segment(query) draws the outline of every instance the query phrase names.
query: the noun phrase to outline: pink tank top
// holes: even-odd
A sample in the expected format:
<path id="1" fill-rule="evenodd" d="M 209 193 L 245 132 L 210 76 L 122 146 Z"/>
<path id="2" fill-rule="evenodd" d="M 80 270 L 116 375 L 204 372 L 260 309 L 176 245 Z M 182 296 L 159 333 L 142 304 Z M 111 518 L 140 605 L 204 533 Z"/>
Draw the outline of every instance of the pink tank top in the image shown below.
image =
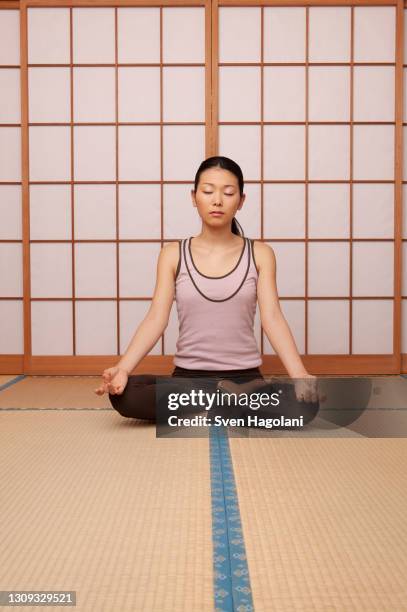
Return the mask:
<path id="1" fill-rule="evenodd" d="M 261 366 L 262 360 L 253 331 L 257 300 L 257 281 L 258 275 L 254 259 L 252 239 L 244 238 L 244 244 L 238 262 L 231 271 L 220 277 L 213 277 L 202 274 L 196 267 L 191 254 L 190 238 L 179 241 L 180 255 L 176 274 L 175 295 L 179 321 L 179 333 L 174 360 L 174 365 L 188 369 L 219 370 L 245 369 Z"/>

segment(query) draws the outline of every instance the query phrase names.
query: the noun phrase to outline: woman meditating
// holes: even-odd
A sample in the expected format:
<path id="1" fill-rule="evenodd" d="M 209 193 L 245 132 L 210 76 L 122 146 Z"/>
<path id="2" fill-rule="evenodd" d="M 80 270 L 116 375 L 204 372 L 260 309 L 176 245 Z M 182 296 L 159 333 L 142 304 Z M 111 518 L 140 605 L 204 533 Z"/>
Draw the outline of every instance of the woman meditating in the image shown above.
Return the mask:
<path id="1" fill-rule="evenodd" d="M 163 247 L 158 258 L 156 284 L 150 309 L 138 327 L 125 353 L 115 366 L 104 370 L 101 384 L 94 392 L 99 395 L 108 393 L 112 405 L 123 417 L 156 420 L 156 374 L 130 374 L 149 352 L 166 329 L 175 295 L 179 324 L 179 334 L 171 377 L 193 378 L 198 377 L 214 378 L 222 390 L 231 393 L 249 393 L 259 389 L 266 390 L 269 385 L 258 368 L 262 363 L 253 328 L 257 301 L 259 305 L 262 328 L 291 378 L 296 400 L 303 406 L 308 405 L 313 419 L 318 409 L 318 397 L 315 377 L 307 372 L 301 360 L 293 336 L 280 308 L 276 285 L 276 262 L 273 249 L 265 243 L 246 238 L 240 231 L 235 215 L 242 207 L 245 200 L 243 175 L 240 166 L 228 157 L 216 156 L 203 161 L 197 171 L 191 197 L 202 222 L 201 232 L 197 236 L 170 243 Z"/>

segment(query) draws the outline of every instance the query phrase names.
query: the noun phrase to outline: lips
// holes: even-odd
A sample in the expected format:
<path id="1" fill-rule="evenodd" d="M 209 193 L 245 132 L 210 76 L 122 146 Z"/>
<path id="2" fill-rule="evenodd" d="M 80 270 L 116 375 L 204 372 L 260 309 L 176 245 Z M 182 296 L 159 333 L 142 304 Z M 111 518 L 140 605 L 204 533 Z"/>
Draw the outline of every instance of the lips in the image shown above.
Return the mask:
<path id="1" fill-rule="evenodd" d="M 220 216 L 224 214 L 224 213 L 216 211 L 216 212 L 214 211 L 210 213 L 210 215 L 215 216 Z"/>

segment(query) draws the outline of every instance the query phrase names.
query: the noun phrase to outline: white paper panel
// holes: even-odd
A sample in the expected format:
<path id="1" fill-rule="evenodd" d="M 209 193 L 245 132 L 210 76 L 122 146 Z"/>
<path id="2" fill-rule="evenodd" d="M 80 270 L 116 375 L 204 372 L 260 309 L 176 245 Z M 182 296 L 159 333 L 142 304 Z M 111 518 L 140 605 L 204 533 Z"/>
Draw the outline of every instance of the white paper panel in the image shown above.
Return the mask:
<path id="1" fill-rule="evenodd" d="M 263 130 L 264 140 L 264 178 L 278 180 L 303 180 L 305 177 L 305 130 L 304 126 L 298 125 L 265 125 Z"/>
<path id="2" fill-rule="evenodd" d="M 382 125 L 355 125 L 353 129 L 354 147 L 353 167 L 354 169 L 354 179 L 359 180 L 394 180 L 395 169 L 394 162 L 394 126 Z"/>
<path id="3" fill-rule="evenodd" d="M 107 67 L 94 68 L 88 67 L 79 67 L 73 69 L 73 81 L 74 101 L 73 108 L 74 122 L 115 122 L 115 69 Z"/>
<path id="4" fill-rule="evenodd" d="M 160 71 L 159 67 L 126 67 L 118 69 L 118 116 L 120 122 L 156 122 L 160 121 Z"/>
<path id="5" fill-rule="evenodd" d="M 196 171 L 203 159 L 205 159 L 205 127 L 200 125 L 196 126 L 176 126 L 168 125 L 163 127 L 163 178 L 166 180 L 187 180 L 195 176 Z"/>
<path id="6" fill-rule="evenodd" d="M 345 300 L 309 300 L 308 305 L 308 354 L 349 354 L 349 302 Z"/>
<path id="7" fill-rule="evenodd" d="M 345 66 L 309 66 L 309 121 L 350 121 L 350 68 Z"/>
<path id="8" fill-rule="evenodd" d="M 116 138 L 114 126 L 76 126 L 74 129 L 74 170 L 75 180 L 80 181 L 111 181 L 116 179 Z"/>
<path id="9" fill-rule="evenodd" d="M 152 297 L 153 295 L 156 277 L 158 257 L 161 249 L 160 243 L 125 243 L 120 245 L 119 253 L 120 271 L 120 297 Z"/>
<path id="10" fill-rule="evenodd" d="M 121 126 L 119 129 L 119 180 L 123 181 L 136 180 L 160 180 L 160 130 L 159 126 Z"/>
<path id="11" fill-rule="evenodd" d="M 351 12 L 349 7 L 336 7 L 310 7 L 309 12 L 309 62 L 350 62 Z"/>
<path id="12" fill-rule="evenodd" d="M 119 239 L 135 239 L 160 238 L 161 215 L 160 210 L 160 185 L 156 184 L 125 184 L 119 186 Z"/>
<path id="13" fill-rule="evenodd" d="M 356 299 L 352 301 L 353 312 L 352 319 L 352 332 L 353 354 L 389 354 L 393 352 L 393 300 L 358 300 Z"/>
<path id="14" fill-rule="evenodd" d="M 162 11 L 163 35 L 163 63 L 205 63 L 205 11 L 204 7 L 163 7 Z"/>
<path id="15" fill-rule="evenodd" d="M 164 224 L 164 234 L 165 238 L 172 238 L 179 239 L 200 233 L 202 224 L 197 208 L 193 206 L 191 191 L 195 186 L 192 184 L 172 184 L 170 185 L 164 185 L 164 208 L 163 212 Z"/>
<path id="16" fill-rule="evenodd" d="M 300 66 L 265 66 L 263 74 L 264 82 L 263 88 L 264 96 L 263 117 L 264 121 L 305 121 L 305 68 Z M 253 99 L 256 93 L 259 93 L 260 87 L 257 87 L 257 92 L 251 91 L 252 87 L 255 87 L 255 83 L 248 84 L 248 92 Z M 240 80 L 239 87 L 241 90 L 241 83 L 247 80 L 242 76 Z M 252 118 L 247 120 L 260 120 Z"/>
<path id="17" fill-rule="evenodd" d="M 72 248 L 71 244 L 59 243 L 35 243 L 30 245 L 31 292 L 32 298 L 41 297 L 72 297 Z"/>
<path id="18" fill-rule="evenodd" d="M 0 239 L 5 239 L 22 240 L 22 224 L 21 201 L 21 186 L 17 185 L 0 185 L 0 219 L 3 221 L 0 224 Z"/>
<path id="19" fill-rule="evenodd" d="M 29 190 L 30 234 L 30 239 L 35 240 L 69 240 L 72 238 L 71 227 L 71 189 L 70 185 L 30 185 Z"/>
<path id="20" fill-rule="evenodd" d="M 17 182 L 21 181 L 21 127 L 4 127 L 0 129 L 0 181 L 8 182 L 9 181 Z"/>
<path id="21" fill-rule="evenodd" d="M 50 123 L 57 122 L 70 122 L 71 118 L 70 103 L 70 69 L 62 67 L 34 67 L 28 69 L 29 105 L 29 123 L 46 122 Z"/>
<path id="22" fill-rule="evenodd" d="M 355 6 L 354 11 L 354 62 L 395 62 L 395 7 L 389 6 Z"/>
<path id="23" fill-rule="evenodd" d="M 115 59 L 115 21 L 114 8 L 73 8 L 73 63 L 114 63 Z"/>
<path id="24" fill-rule="evenodd" d="M 257 67 L 219 67 L 219 121 L 260 121 L 260 69 Z M 244 83 L 244 95 L 242 95 L 242 83 Z"/>
<path id="25" fill-rule="evenodd" d="M 264 229 L 264 236 L 272 238 L 304 238 L 305 234 L 305 184 L 269 184 L 265 183 L 263 192 L 264 198 L 263 210 L 264 208 L 264 217 L 263 221 Z"/>
<path id="26" fill-rule="evenodd" d="M 353 242 L 353 287 L 352 291 L 354 296 L 392 296 L 394 291 L 394 250 L 393 243 L 389 242 Z"/>
<path id="27" fill-rule="evenodd" d="M 237 162 L 242 170 L 245 180 L 260 180 L 260 126 L 245 125 L 233 126 L 221 125 L 218 130 L 219 138 L 219 154 L 231 158 Z"/>
<path id="28" fill-rule="evenodd" d="M 32 356 L 49 355 L 73 355 L 73 344 L 72 301 L 55 301 L 51 302 L 41 301 L 33 301 L 31 305 Z"/>
<path id="29" fill-rule="evenodd" d="M 261 22 L 260 7 L 219 7 L 219 62 L 259 62 L 261 50 L 260 48 L 261 34 L 260 30 Z"/>
<path id="30" fill-rule="evenodd" d="M 117 354 L 117 310 L 115 301 L 75 301 L 76 315 L 75 322 L 76 344 L 76 354 L 81 355 L 112 355 Z"/>
<path id="31" fill-rule="evenodd" d="M 135 301 L 128 300 L 120 302 L 120 354 L 124 354 L 128 347 L 138 327 L 146 315 L 150 307 L 151 300 L 139 300 Z M 148 355 L 161 355 L 161 338 L 159 338 L 153 348 L 149 351 Z"/>
<path id="32" fill-rule="evenodd" d="M 65 181 L 70 180 L 71 176 L 70 163 L 71 165 L 71 151 L 70 128 L 63 126 L 31 126 L 29 129 L 29 181 Z"/>
<path id="33" fill-rule="evenodd" d="M 305 36 L 306 32 L 305 19 L 306 12 L 304 7 L 264 7 L 264 62 L 305 62 Z"/>
<path id="34" fill-rule="evenodd" d="M 77 243 L 75 246 L 75 289 L 77 297 L 116 297 L 117 293 L 116 278 L 116 245 L 109 243 Z"/>
<path id="35" fill-rule="evenodd" d="M 20 65 L 20 34 L 19 11 L 18 9 L 13 9 L 9 10 L 5 9 L 0 11 L 0 65 Z"/>
<path id="36" fill-rule="evenodd" d="M 326 297 L 345 296 L 349 295 L 349 243 L 343 242 L 329 242 L 325 243 L 308 243 L 308 292 L 309 296 L 322 296 Z"/>
<path id="37" fill-rule="evenodd" d="M 22 243 L 0 243 L 0 297 L 22 297 L 23 293 L 22 266 Z"/>
<path id="38" fill-rule="evenodd" d="M 349 180 L 350 152 L 350 130 L 349 126 L 341 125 L 309 125 L 309 180 Z"/>
<path id="39" fill-rule="evenodd" d="M 350 233 L 349 222 L 350 190 L 349 184 L 339 183 L 335 184 L 329 183 L 311 183 L 308 187 L 308 203 L 309 219 L 308 234 L 310 238 L 349 238 Z"/>
<path id="40" fill-rule="evenodd" d="M 75 185 L 74 195 L 75 219 L 75 239 L 94 239 L 107 240 L 116 238 L 116 185 Z"/>
<path id="41" fill-rule="evenodd" d="M 301 243 L 268 242 L 274 251 L 276 259 L 276 279 L 277 289 L 279 297 L 290 297 L 303 296 L 305 291 L 305 245 Z"/>
<path id="42" fill-rule="evenodd" d="M 305 324 L 304 320 L 305 312 L 305 304 L 303 300 L 280 300 L 281 309 L 286 320 L 294 337 L 295 342 L 300 355 L 304 353 L 305 349 Z M 265 332 L 263 332 L 263 340 L 264 354 L 276 354 L 273 348 L 269 342 Z"/>
<path id="43" fill-rule="evenodd" d="M 260 315 L 258 306 L 256 303 L 256 310 L 254 320 L 254 334 L 258 349 L 261 354 L 261 341 L 262 331 Z"/>
<path id="44" fill-rule="evenodd" d="M 176 344 L 178 339 L 179 333 L 179 325 L 176 304 L 174 300 L 171 310 L 168 325 L 164 333 L 164 355 L 171 355 L 175 354 L 176 350 Z"/>
<path id="45" fill-rule="evenodd" d="M 0 69 L 0 123 L 13 124 L 21 122 L 20 82 L 20 69 Z M 0 12 L 0 21 L 1 19 L 1 11 Z"/>
<path id="46" fill-rule="evenodd" d="M 70 17 L 69 8 L 40 8 L 36 7 L 27 9 L 28 27 L 28 63 L 33 64 L 65 64 L 70 62 Z"/>
<path id="47" fill-rule="evenodd" d="M 163 121 L 167 122 L 205 122 L 205 67 L 163 67 Z"/>
<path id="48" fill-rule="evenodd" d="M 120 7 L 118 11 L 118 63 L 159 63 L 160 59 L 160 7 Z"/>
<path id="49" fill-rule="evenodd" d="M 395 68 L 391 66 L 354 66 L 354 121 L 395 121 Z"/>
<path id="50" fill-rule="evenodd" d="M 353 186 L 353 236 L 356 238 L 394 238 L 394 185 L 383 183 L 369 184 L 355 183 Z"/>
<path id="51" fill-rule="evenodd" d="M 0 300 L 0 352 L 2 355 L 9 354 L 24 354 L 23 322 L 23 300 Z"/>

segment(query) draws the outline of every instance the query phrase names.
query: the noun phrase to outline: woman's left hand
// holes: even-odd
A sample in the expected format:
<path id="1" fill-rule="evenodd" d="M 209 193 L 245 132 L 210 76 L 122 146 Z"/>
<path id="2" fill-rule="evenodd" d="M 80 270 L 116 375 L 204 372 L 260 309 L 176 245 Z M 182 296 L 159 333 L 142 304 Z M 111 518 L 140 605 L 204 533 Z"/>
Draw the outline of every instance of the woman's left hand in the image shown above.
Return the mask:
<path id="1" fill-rule="evenodd" d="M 307 374 L 295 379 L 294 387 L 297 401 L 303 401 L 307 403 L 314 403 L 318 402 L 318 400 L 322 401 L 327 398 L 324 394 L 318 393 L 317 382 L 317 377 L 311 374 Z"/>

